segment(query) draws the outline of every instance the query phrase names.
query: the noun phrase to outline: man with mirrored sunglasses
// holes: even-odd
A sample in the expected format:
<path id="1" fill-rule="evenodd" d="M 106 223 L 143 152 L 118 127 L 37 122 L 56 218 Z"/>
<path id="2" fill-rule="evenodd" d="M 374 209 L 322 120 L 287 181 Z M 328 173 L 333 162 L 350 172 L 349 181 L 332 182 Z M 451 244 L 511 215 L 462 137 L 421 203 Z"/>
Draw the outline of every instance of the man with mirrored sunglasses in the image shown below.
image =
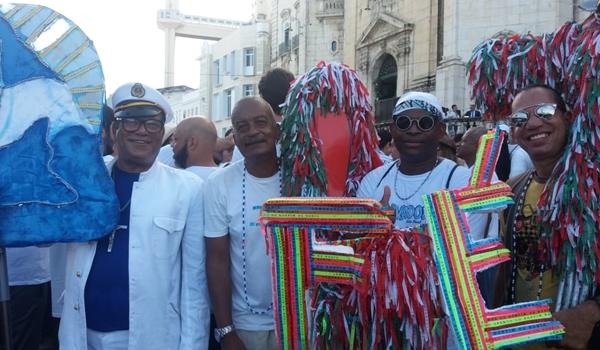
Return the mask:
<path id="1" fill-rule="evenodd" d="M 552 174 L 561 172 L 564 167 L 564 157 L 568 144 L 570 125 L 566 105 L 559 91 L 545 85 L 533 85 L 523 89 L 516 95 L 512 105 L 512 113 L 509 120 L 514 129 L 513 134 L 516 141 L 529 155 L 535 167 L 508 181 L 513 190 L 515 203 L 507 208 L 504 213 L 506 224 L 504 235 L 505 246 L 512 250 L 512 260 L 500 276 L 499 289 L 503 298 L 499 303 L 523 302 L 551 298 L 554 315 L 565 327 L 566 333 L 561 344 L 551 344 L 560 348 L 578 349 L 598 349 L 600 334 L 600 320 L 599 293 L 588 290 L 582 282 L 569 277 L 560 276 L 558 264 L 551 260 L 543 242 L 544 234 L 552 242 L 560 233 L 552 226 L 544 225 L 545 202 L 543 194 L 549 189 L 556 191 L 556 177 Z M 583 266 L 589 266 L 590 262 L 582 255 L 580 262 Z M 560 214 L 551 222 L 564 222 Z M 557 196 L 566 196 L 558 191 Z M 579 191 L 576 187 L 571 191 Z"/>
<path id="2" fill-rule="evenodd" d="M 204 266 L 205 258 L 203 234 L 203 180 L 193 174 L 166 166 L 156 160 L 161 145 L 165 122 L 172 119 L 172 109 L 160 93 L 147 85 L 137 83 L 121 85 L 112 96 L 115 119 L 111 131 L 119 152 L 117 157 L 107 164 L 120 204 L 119 212 L 105 215 L 119 215 L 119 225 L 100 240 L 86 243 L 68 244 L 64 304 L 59 336 L 61 349 L 205 349 L 208 345 L 209 304 Z"/>

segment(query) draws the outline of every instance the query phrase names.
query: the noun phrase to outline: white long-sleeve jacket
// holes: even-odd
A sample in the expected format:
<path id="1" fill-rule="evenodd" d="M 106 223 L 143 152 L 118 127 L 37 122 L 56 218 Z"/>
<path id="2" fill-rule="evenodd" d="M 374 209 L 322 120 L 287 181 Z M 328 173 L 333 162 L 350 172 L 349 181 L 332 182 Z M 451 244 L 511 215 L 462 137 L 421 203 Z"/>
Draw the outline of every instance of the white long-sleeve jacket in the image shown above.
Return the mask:
<path id="1" fill-rule="evenodd" d="M 204 349 L 208 347 L 210 313 L 205 271 L 205 251 L 203 233 L 203 215 L 202 180 L 192 173 L 168 167 L 157 161 L 149 170 L 140 174 L 139 181 L 134 184 L 132 192 L 129 227 L 129 350 L 174 349 Z M 96 249 L 96 241 L 81 243 L 69 243 L 67 250 L 66 275 L 64 306 L 59 335 L 61 349 L 78 350 L 87 348 L 85 304 L 85 287 Z M 114 164 L 114 160 L 107 164 L 110 170 Z"/>

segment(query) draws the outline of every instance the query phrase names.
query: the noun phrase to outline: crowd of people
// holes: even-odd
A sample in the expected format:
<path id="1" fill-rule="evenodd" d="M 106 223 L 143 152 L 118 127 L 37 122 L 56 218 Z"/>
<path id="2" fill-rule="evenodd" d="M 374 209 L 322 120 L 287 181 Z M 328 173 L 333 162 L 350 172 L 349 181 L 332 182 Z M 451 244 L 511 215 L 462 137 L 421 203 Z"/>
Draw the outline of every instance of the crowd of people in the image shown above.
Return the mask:
<path id="1" fill-rule="evenodd" d="M 276 68 L 263 76 L 259 85 L 260 97 L 246 97 L 237 102 L 231 114 L 232 130 L 222 139 L 208 117 L 188 117 L 175 128 L 168 141 L 165 137 L 165 124 L 173 118 L 169 104 L 155 89 L 140 83 L 122 85 L 113 93 L 105 130 L 107 166 L 119 200 L 119 226 L 100 241 L 67 244 L 61 247 L 64 264 L 54 267 L 61 310 L 53 315 L 61 318 L 58 338 L 62 349 L 208 349 L 276 349 L 270 262 L 258 220 L 262 202 L 281 195 L 282 180 L 278 146 L 282 104 L 293 74 Z M 502 214 L 473 214 L 468 216 L 473 239 L 500 237 L 513 254 L 512 266 L 480 276 L 480 289 L 489 307 L 522 301 L 557 297 L 557 276 L 540 261 L 536 215 L 538 198 L 567 144 L 567 109 L 561 95 L 549 86 L 537 85 L 523 89 L 512 103 L 512 114 L 500 123 L 509 137 L 495 175 L 513 186 L 516 202 Z M 363 177 L 356 196 L 372 198 L 395 210 L 394 226 L 400 229 L 427 223 L 421 196 L 442 189 L 453 189 L 467 186 L 476 155 L 477 141 L 487 130 L 484 126 L 473 127 L 460 137 L 450 138 L 445 121 L 448 114 L 433 94 L 409 91 L 398 99 L 388 128 L 379 130 L 379 154 L 385 164 Z M 8 248 L 11 289 L 11 318 L 14 349 L 40 349 L 48 306 L 51 279 L 49 247 Z M 600 319 L 600 308 L 594 299 L 554 314 L 566 326 L 566 338 L 556 347 L 583 348 L 595 339 Z M 466 115 L 477 118 L 474 105 Z"/>

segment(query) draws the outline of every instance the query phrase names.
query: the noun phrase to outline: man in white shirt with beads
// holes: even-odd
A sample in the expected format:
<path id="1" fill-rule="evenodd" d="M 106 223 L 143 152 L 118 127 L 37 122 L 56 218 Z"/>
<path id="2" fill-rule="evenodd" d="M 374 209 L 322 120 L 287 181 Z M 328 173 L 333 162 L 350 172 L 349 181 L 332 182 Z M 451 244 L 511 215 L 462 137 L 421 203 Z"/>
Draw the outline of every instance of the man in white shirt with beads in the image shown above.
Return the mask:
<path id="1" fill-rule="evenodd" d="M 395 227 L 402 229 L 427 224 L 422 196 L 439 190 L 461 188 L 467 185 L 471 174 L 470 170 L 450 160 L 438 157 L 438 144 L 445 132 L 442 107 L 437 98 L 432 94 L 420 92 L 409 92 L 400 97 L 393 112 L 393 121 L 390 131 L 400 154 L 399 160 L 390 164 L 386 164 L 372 171 L 363 178 L 357 192 L 357 197 L 365 197 L 379 200 L 395 209 Z M 477 240 L 488 236 L 488 226 L 494 227 L 498 225 L 497 218 L 488 223 L 488 214 L 467 215 L 471 232 L 471 238 Z M 484 279 L 480 289 L 485 300 L 489 303 L 493 298 L 492 286 L 487 282 L 493 277 L 492 273 Z M 455 339 L 449 338 L 448 349 L 456 348 Z M 493 235 L 497 237 L 497 228 Z"/>
<path id="2" fill-rule="evenodd" d="M 266 254 L 265 242 L 258 220 L 262 204 L 267 200 L 281 195 L 281 181 L 276 146 L 280 131 L 274 119 L 273 112 L 267 102 L 257 97 L 249 97 L 239 101 L 233 109 L 232 120 L 235 143 L 245 158 L 213 173 L 206 182 L 205 207 L 205 233 L 207 248 L 207 273 L 209 289 L 217 325 L 215 336 L 223 349 L 246 349 L 251 350 L 276 349 L 274 324 L 270 258 Z"/>
<path id="3" fill-rule="evenodd" d="M 468 168 L 460 166 L 448 159 L 438 158 L 437 152 L 438 142 L 444 136 L 443 110 L 437 98 L 432 94 L 420 92 L 409 92 L 400 97 L 396 105 L 393 114 L 393 121 L 390 131 L 400 154 L 400 159 L 392 164 L 386 164 L 372 171 L 364 177 L 358 189 L 357 196 L 380 200 L 389 193 L 389 205 L 396 210 L 395 224 L 396 228 L 407 228 L 426 223 L 425 213 L 422 196 L 442 189 L 454 189 L 466 186 L 470 177 L 470 172 Z M 487 214 L 474 214 L 469 219 L 472 239 L 480 239 L 486 236 Z"/>

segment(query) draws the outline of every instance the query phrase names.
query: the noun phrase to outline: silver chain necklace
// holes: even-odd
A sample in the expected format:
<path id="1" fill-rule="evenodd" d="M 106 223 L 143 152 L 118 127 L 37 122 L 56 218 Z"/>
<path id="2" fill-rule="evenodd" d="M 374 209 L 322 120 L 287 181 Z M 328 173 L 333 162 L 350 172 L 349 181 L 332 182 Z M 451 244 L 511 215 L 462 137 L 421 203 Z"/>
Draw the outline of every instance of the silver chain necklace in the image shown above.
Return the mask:
<path id="1" fill-rule="evenodd" d="M 396 195 L 400 200 L 405 201 L 409 200 L 410 199 L 416 195 L 422 188 L 426 182 L 427 182 L 435 168 L 440 164 L 440 160 L 438 159 L 435 164 L 434 166 L 429 172 L 424 180 L 412 194 L 406 197 L 402 197 L 398 192 L 398 186 L 397 182 L 398 178 L 398 174 L 400 173 L 400 164 L 397 165 L 397 171 L 395 175 L 394 186 L 394 190 Z"/>

